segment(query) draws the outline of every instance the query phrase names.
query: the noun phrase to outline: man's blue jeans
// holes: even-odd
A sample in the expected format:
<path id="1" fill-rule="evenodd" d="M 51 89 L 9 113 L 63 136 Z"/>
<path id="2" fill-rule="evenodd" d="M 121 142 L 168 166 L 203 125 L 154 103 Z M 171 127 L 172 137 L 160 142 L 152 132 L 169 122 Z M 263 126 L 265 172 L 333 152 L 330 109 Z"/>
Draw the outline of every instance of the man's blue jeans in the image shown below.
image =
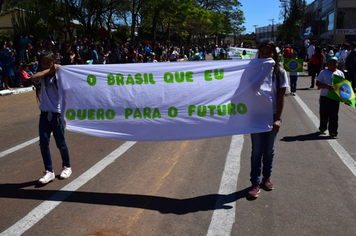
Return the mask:
<path id="1" fill-rule="evenodd" d="M 53 170 L 50 150 L 49 147 L 49 143 L 52 131 L 56 142 L 56 145 L 60 152 L 62 159 L 62 166 L 70 167 L 69 152 L 65 141 L 64 134 L 64 127 L 61 121 L 61 115 L 58 113 L 52 113 L 52 117 L 49 119 L 48 112 L 43 112 L 42 110 L 40 117 L 39 126 L 40 144 L 40 148 L 45 168 L 45 170 L 51 171 Z"/>
<path id="2" fill-rule="evenodd" d="M 264 177 L 268 178 L 271 176 L 273 163 L 275 146 L 278 130 L 277 131 L 273 131 L 258 133 L 251 134 L 252 147 L 251 162 L 251 170 L 250 175 L 251 179 L 250 180 L 252 184 L 260 184 L 260 180 L 261 170 L 262 168 L 262 173 Z M 261 166 L 263 162 L 263 169 Z"/>

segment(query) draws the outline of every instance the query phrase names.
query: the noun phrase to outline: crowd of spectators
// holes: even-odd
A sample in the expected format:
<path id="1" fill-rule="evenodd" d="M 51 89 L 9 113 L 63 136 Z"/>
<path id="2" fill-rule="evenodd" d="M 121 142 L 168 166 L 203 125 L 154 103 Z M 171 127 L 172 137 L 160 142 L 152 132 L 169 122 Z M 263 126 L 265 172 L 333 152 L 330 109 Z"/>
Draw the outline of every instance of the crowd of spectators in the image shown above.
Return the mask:
<path id="1" fill-rule="evenodd" d="M 304 61 L 308 62 L 308 70 L 309 76 L 312 76 L 311 87 L 312 89 L 314 86 L 314 80 L 321 70 L 325 69 L 328 58 L 333 57 L 338 57 L 338 69 L 345 73 L 346 79 L 350 81 L 352 85 L 352 87 L 356 92 L 356 54 L 355 47 L 356 43 L 354 42 L 338 44 L 339 45 L 323 44 L 317 44 L 316 41 L 312 41 L 310 44 L 302 47 L 287 45 L 282 49 L 283 54 L 283 58 L 290 58 L 292 52 L 296 53 L 299 59 L 303 59 Z"/>
<path id="2" fill-rule="evenodd" d="M 158 43 L 151 45 L 150 43 L 133 45 L 128 42 L 124 43 L 117 42 L 114 38 L 105 39 L 98 43 L 86 35 L 83 37 L 75 37 L 72 43 L 65 41 L 61 42 L 60 39 L 49 36 L 44 39 L 28 36 L 25 33 L 14 40 L 0 42 L 0 68 L 2 71 L 2 79 L 0 85 L 1 87 L 10 88 L 9 85 L 19 87 L 28 86 L 32 85 L 27 80 L 31 75 L 36 73 L 38 65 L 38 58 L 42 50 L 50 50 L 56 55 L 57 63 L 63 65 L 94 64 L 133 63 L 160 62 L 175 62 L 181 60 L 206 60 L 207 53 L 212 53 L 214 58 L 221 52 L 227 51 L 227 45 L 218 48 L 219 52 L 216 52 L 217 46 L 209 46 L 205 44 L 199 45 L 177 45 L 169 46 Z"/>
<path id="3" fill-rule="evenodd" d="M 128 42 L 124 43 L 120 43 L 112 37 L 95 43 L 94 40 L 87 35 L 82 37 L 75 37 L 72 43 L 65 41 L 61 42 L 59 38 L 55 39 L 53 36 L 49 36 L 44 39 L 28 36 L 25 33 L 14 40 L 0 42 L 0 65 L 1 79 L 0 87 L 10 88 L 9 85 L 18 87 L 29 86 L 28 78 L 37 71 L 39 54 L 43 50 L 51 50 L 56 56 L 58 64 L 64 65 L 87 64 L 139 63 L 160 62 L 175 62 L 181 60 L 205 60 L 207 55 L 211 54 L 214 59 L 220 59 L 227 55 L 228 45 L 208 45 L 204 44 L 200 45 L 176 45 L 170 46 L 159 43 L 152 45 L 150 43 L 133 45 Z M 354 42 L 349 44 L 346 43 L 337 45 L 316 45 L 316 41 L 301 47 L 297 45 L 285 45 L 280 47 L 283 58 L 290 58 L 292 53 L 298 58 L 310 63 L 313 54 L 320 51 L 324 55 L 322 59 L 324 68 L 328 56 L 334 55 L 339 58 L 339 69 L 345 72 L 348 69 L 347 78 L 353 82 L 354 90 L 356 85 L 355 78 L 356 73 L 350 67 L 355 62 L 354 68 L 356 68 L 356 60 L 349 60 L 349 69 L 345 60 L 351 55 L 352 57 L 355 53 L 349 53 L 355 50 Z M 309 75 L 312 76 L 313 68 L 309 68 Z M 243 47 L 243 45 L 233 45 L 236 47 Z M 251 48 L 249 44 L 244 47 Z"/>

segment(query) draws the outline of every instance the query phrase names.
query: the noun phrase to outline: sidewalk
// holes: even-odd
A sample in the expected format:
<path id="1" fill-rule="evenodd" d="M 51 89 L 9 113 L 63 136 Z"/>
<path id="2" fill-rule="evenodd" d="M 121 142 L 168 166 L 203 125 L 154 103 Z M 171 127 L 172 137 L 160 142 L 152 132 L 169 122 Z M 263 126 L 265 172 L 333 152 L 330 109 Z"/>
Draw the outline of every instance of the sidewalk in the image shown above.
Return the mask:
<path id="1" fill-rule="evenodd" d="M 15 88 L 0 90 L 0 96 L 6 95 L 17 94 L 27 92 L 34 90 L 35 90 L 35 87 L 26 87 L 22 88 L 18 87 L 13 87 Z"/>

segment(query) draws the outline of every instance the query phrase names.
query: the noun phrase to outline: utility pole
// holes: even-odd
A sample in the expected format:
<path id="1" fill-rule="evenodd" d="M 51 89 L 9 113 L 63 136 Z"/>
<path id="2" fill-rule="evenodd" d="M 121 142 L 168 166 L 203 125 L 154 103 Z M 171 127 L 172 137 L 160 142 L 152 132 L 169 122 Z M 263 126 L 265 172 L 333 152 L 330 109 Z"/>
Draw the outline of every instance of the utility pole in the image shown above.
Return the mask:
<path id="1" fill-rule="evenodd" d="M 258 25 L 253 25 L 255 28 L 255 43 L 257 46 L 257 33 L 256 29 Z"/>
<path id="2" fill-rule="evenodd" d="M 269 21 L 272 21 L 272 41 L 275 41 L 274 36 L 274 19 L 269 19 Z"/>

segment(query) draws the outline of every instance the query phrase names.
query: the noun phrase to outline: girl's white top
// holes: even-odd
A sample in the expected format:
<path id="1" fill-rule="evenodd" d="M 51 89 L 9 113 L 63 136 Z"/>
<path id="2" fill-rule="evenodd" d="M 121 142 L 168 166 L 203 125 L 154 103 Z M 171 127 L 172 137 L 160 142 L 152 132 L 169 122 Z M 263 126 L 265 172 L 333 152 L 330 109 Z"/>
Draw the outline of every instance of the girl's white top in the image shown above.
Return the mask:
<path id="1" fill-rule="evenodd" d="M 39 108 L 40 110 L 50 112 L 56 113 L 60 113 L 61 111 L 59 97 L 58 87 L 59 86 L 54 83 L 54 77 L 55 76 L 51 77 L 44 76 L 44 77 L 40 79 L 39 83 L 41 83 L 41 102 Z"/>
<path id="2" fill-rule="evenodd" d="M 277 81 L 275 77 L 273 75 L 272 90 L 272 94 L 273 110 L 273 114 L 276 114 L 277 110 Z M 287 88 L 288 86 L 288 79 L 286 71 L 283 68 L 282 70 L 281 68 L 279 77 L 280 81 L 280 88 Z M 273 72 L 273 67 L 272 69 L 272 74 Z"/>

